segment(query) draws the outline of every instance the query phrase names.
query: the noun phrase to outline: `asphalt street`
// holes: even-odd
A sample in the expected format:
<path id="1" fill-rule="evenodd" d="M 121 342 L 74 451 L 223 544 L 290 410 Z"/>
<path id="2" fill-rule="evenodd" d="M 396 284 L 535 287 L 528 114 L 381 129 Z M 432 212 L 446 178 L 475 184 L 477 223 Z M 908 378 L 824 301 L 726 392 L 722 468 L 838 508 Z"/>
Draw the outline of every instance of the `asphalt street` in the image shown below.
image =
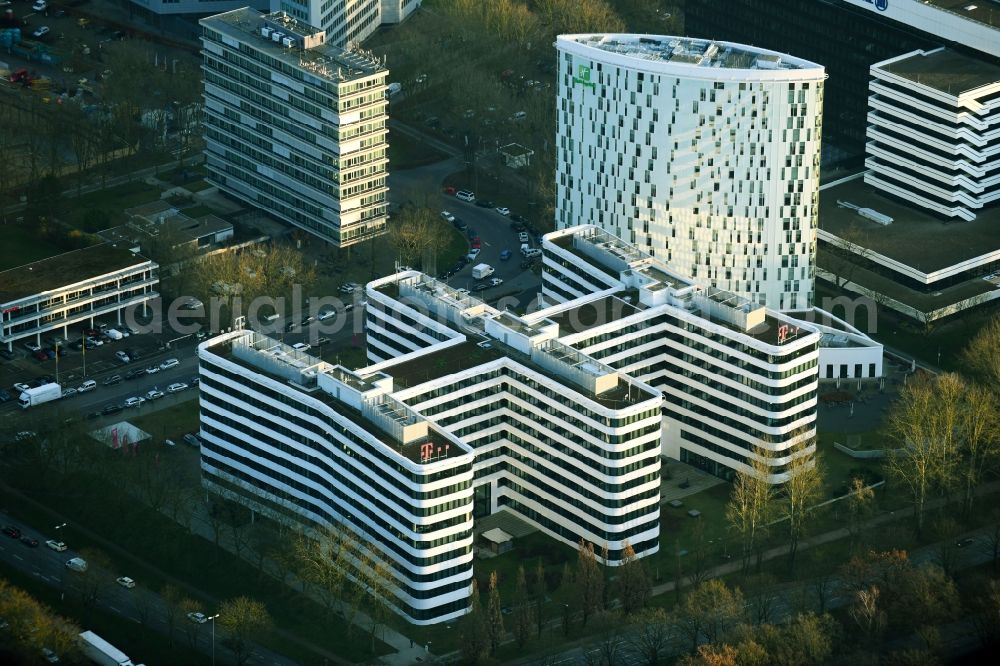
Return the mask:
<path id="1" fill-rule="evenodd" d="M 142 623 L 140 618 L 145 617 L 145 626 L 164 635 L 170 634 L 165 603 L 159 595 L 144 587 L 141 578 L 129 571 L 104 571 L 91 568 L 84 574 L 69 570 L 64 563 L 80 554 L 71 547 L 62 553 L 46 547 L 45 541 L 49 539 L 60 540 L 59 533 L 53 529 L 46 535 L 33 527 L 14 520 L 4 513 L 0 513 L 0 521 L 5 526 L 16 526 L 23 534 L 39 539 L 40 546 L 33 548 L 5 535 L 0 535 L 0 563 L 29 575 L 67 595 L 78 595 L 86 577 L 96 576 L 100 582 L 96 605 L 121 617 L 123 622 Z M 196 624 L 179 614 L 175 621 L 175 640 L 186 642 L 204 655 L 213 653 L 212 623 Z M 249 664 L 290 666 L 296 662 L 255 644 Z M 219 663 L 232 663 L 231 653 L 220 643 L 226 634 L 216 626 L 214 650 Z M 156 655 L 135 655 L 130 655 L 134 663 L 157 664 Z M 127 589 L 114 582 L 119 576 L 129 576 L 136 580 L 136 587 Z M 214 609 L 203 609 L 207 616 Z"/>

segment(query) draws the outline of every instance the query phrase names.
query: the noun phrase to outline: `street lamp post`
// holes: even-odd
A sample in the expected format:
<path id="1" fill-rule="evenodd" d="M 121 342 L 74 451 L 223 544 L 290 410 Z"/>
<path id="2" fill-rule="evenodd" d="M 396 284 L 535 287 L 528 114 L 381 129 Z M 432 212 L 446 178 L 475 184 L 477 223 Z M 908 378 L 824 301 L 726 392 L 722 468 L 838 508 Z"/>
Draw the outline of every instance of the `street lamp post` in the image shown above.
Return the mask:
<path id="1" fill-rule="evenodd" d="M 64 568 L 60 567 L 60 600 L 64 601 L 65 590 L 64 587 Z M 58 530 L 67 526 L 67 522 L 63 522 L 62 524 L 54 526 L 54 530 Z"/>
<path id="2" fill-rule="evenodd" d="M 217 614 L 210 616 L 208 619 L 212 621 L 212 662 L 213 666 L 215 665 L 215 621 L 219 616 L 218 612 Z"/>

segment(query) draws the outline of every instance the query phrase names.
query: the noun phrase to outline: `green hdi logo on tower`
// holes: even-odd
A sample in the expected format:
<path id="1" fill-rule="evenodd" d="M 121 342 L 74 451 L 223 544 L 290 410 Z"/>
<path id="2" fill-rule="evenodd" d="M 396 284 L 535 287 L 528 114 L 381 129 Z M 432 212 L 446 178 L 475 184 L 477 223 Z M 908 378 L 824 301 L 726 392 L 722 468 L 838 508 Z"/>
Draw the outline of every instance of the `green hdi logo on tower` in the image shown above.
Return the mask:
<path id="1" fill-rule="evenodd" d="M 591 71 L 590 67 L 583 65 L 578 65 L 578 72 L 577 76 L 573 78 L 574 83 L 577 83 L 591 88 L 595 88 L 595 83 L 591 81 Z"/>

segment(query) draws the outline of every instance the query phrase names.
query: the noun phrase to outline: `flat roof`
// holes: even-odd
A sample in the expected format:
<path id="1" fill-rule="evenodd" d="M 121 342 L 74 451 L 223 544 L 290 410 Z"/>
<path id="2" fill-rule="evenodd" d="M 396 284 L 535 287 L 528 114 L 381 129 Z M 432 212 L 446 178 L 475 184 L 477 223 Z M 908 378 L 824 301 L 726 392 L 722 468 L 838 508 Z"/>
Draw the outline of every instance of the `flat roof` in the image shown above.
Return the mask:
<path id="1" fill-rule="evenodd" d="M 639 309 L 616 296 L 606 296 L 598 300 L 583 303 L 568 309 L 548 318 L 560 325 L 560 337 L 574 333 L 579 333 L 603 324 L 627 317 L 640 311 Z"/>
<path id="2" fill-rule="evenodd" d="M 821 65 L 782 53 L 752 46 L 720 41 L 679 36 L 604 33 L 596 34 L 561 35 L 557 38 L 601 50 L 625 56 L 640 61 L 650 61 L 676 64 L 693 68 L 710 68 L 760 70 L 822 69 Z"/>
<path id="3" fill-rule="evenodd" d="M 923 0 L 925 4 L 929 4 L 977 22 L 1000 29 L 1000 7 L 995 0 Z M 973 9 L 965 9 L 970 7 Z"/>
<path id="4" fill-rule="evenodd" d="M 1000 248 L 1000 205 L 975 210 L 977 218 L 968 222 L 946 222 L 928 212 L 883 195 L 859 178 L 830 187 L 821 188 L 819 200 L 819 228 L 840 238 L 846 237 L 859 245 L 925 273 L 934 272 L 983 255 Z M 884 226 L 860 216 L 855 210 L 838 206 L 838 200 L 876 211 L 894 218 L 892 224 Z"/>
<path id="5" fill-rule="evenodd" d="M 386 71 L 385 67 L 375 58 L 324 43 L 311 48 L 284 47 L 280 44 L 262 36 L 260 30 L 266 25 L 274 25 L 274 21 L 281 13 L 263 15 L 255 10 L 245 7 L 201 19 L 200 24 L 247 44 L 256 49 L 295 68 L 304 70 L 331 83 L 339 84 Z M 292 32 L 303 37 L 313 31 L 322 31 L 290 18 L 287 27 L 282 28 L 282 32 Z"/>
<path id="6" fill-rule="evenodd" d="M 0 272 L 0 303 L 16 300 L 49 291 L 148 262 L 147 258 L 122 247 L 109 243 L 103 243 L 89 247 L 68 252 Z"/>
<path id="7" fill-rule="evenodd" d="M 948 49 L 938 49 L 928 53 L 918 51 L 913 53 L 908 57 L 884 64 L 879 68 L 896 75 L 901 76 L 920 85 L 955 96 L 986 86 L 1000 82 L 1000 66 Z M 996 8 L 1000 15 L 1000 3 Z"/>
<path id="8" fill-rule="evenodd" d="M 407 444 L 403 444 L 357 410 L 318 387 L 314 390 L 307 390 L 289 381 L 286 377 L 268 372 L 266 368 L 248 362 L 233 353 L 233 338 L 209 347 L 213 353 L 239 365 L 251 369 L 255 372 L 268 377 L 307 396 L 320 401 L 351 422 L 362 426 L 365 431 L 391 449 L 412 462 L 423 464 L 421 457 L 421 445 L 428 443 L 444 445 L 449 443 L 434 430 L 437 426 L 429 419 L 424 418 L 430 425 L 429 436 Z M 430 463 L 464 454 L 457 446 L 453 453 L 449 447 L 445 447 L 443 456 L 434 458 Z"/>

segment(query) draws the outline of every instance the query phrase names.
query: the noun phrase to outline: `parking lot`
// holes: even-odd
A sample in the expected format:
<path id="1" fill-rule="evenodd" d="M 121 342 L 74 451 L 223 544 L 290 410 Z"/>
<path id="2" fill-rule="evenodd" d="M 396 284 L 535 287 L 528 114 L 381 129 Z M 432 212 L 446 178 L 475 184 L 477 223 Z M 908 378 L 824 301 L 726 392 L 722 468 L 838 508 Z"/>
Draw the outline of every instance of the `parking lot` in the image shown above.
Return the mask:
<path id="1" fill-rule="evenodd" d="M 457 219 L 454 223 L 460 230 L 464 225 L 467 238 L 478 237 L 480 241 L 480 251 L 474 259 L 466 261 L 460 270 L 455 271 L 457 258 L 439 258 L 438 272 L 451 286 L 482 292 L 481 297 L 488 299 L 511 292 L 509 282 L 531 270 L 532 266 L 540 264 L 540 256 L 528 261 L 519 251 L 523 242 L 518 233 L 527 233 L 525 239 L 530 248 L 539 248 L 539 240 L 526 231 L 514 231 L 524 224 L 517 221 L 520 217 L 515 208 L 507 216 L 497 212 L 496 208 L 512 205 L 506 202 L 479 200 L 475 202 L 463 201 L 444 191 L 441 195 L 441 211 L 449 213 Z M 480 280 L 473 277 L 473 267 L 484 263 L 490 265 L 495 271 L 489 278 L 500 278 L 504 283 L 498 286 L 478 290 L 476 285 L 489 283 L 489 279 Z M 510 252 L 509 259 L 501 259 L 501 253 Z"/>
<path id="2" fill-rule="evenodd" d="M 54 334 L 42 335 L 43 350 L 52 350 L 56 340 L 62 340 L 60 357 L 40 360 L 25 345 L 34 345 L 34 336 L 14 342 L 13 359 L 0 359 L 0 387 L 9 397 L 0 406 L 0 413 L 17 414 L 23 411 L 17 404 L 21 391 L 15 384 L 34 386 L 55 381 L 65 389 L 77 388 L 86 380 L 95 380 L 96 389 L 65 397 L 48 405 L 39 405 L 28 408 L 27 412 L 34 414 L 51 411 L 52 405 L 72 415 L 92 415 L 110 405 L 122 405 L 129 397 L 144 397 L 151 391 L 161 391 L 170 403 L 187 397 L 169 394 L 168 387 L 174 383 L 185 383 L 190 386 L 192 378 L 197 375 L 197 363 L 194 357 L 195 335 L 178 341 L 168 347 L 164 342 L 172 336 L 138 332 L 116 340 L 104 336 L 101 346 L 84 349 L 73 349 L 85 338 L 84 327 L 79 325 L 70 328 L 70 337 L 65 340 Z M 127 328 L 117 326 L 112 318 L 105 325 L 126 334 Z M 170 357 L 179 360 L 175 367 L 159 368 Z"/>

